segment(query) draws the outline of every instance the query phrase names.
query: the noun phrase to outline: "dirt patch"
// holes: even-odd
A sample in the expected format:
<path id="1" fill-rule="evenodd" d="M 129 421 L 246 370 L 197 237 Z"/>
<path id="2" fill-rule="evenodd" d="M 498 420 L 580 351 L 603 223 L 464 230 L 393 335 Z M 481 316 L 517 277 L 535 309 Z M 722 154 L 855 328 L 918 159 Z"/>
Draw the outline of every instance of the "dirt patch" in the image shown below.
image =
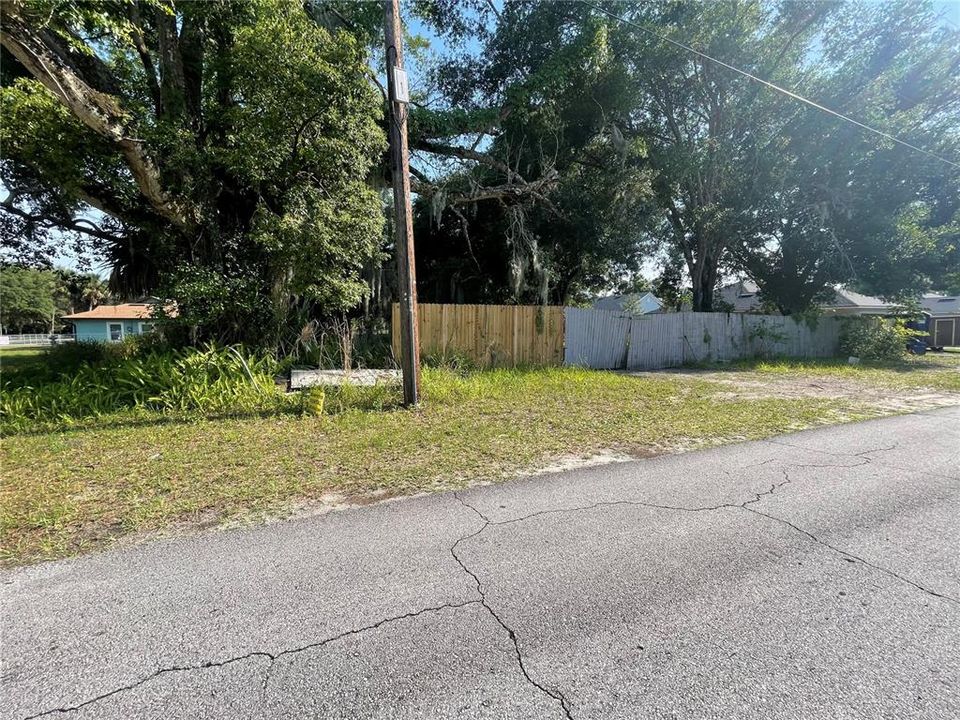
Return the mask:
<path id="1" fill-rule="evenodd" d="M 715 397 L 728 400 L 787 399 L 810 398 L 833 400 L 850 400 L 871 409 L 887 413 L 913 412 L 960 404 L 960 394 L 922 389 L 881 387 L 866 381 L 853 378 L 826 375 L 813 377 L 800 375 L 766 373 L 719 369 L 683 369 L 651 372 L 636 372 L 631 375 L 655 377 L 664 373 L 692 380 L 707 381 L 730 387 L 728 391 L 720 391 Z"/>
<path id="2" fill-rule="evenodd" d="M 521 470 L 511 475 L 518 477 L 527 477 L 545 474 L 552 474 L 577 469 L 629 461 L 637 458 L 628 452 L 620 452 L 613 450 L 604 450 L 585 456 L 578 455 L 562 456 L 538 468 Z"/>
<path id="3" fill-rule="evenodd" d="M 677 448 L 664 449 L 646 445 L 628 444 L 627 445 L 621 444 L 616 447 L 624 457 L 624 459 L 631 460 L 647 459 L 670 453 L 678 452 Z"/>

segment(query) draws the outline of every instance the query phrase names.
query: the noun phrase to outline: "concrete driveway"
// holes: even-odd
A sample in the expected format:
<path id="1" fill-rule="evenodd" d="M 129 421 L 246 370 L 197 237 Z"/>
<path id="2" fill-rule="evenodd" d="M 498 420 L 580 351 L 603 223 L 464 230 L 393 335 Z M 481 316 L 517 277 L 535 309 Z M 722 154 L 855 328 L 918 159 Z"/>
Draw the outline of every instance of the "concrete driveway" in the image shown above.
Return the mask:
<path id="1" fill-rule="evenodd" d="M 248 529 L 169 540 L 3 573 L 2 718 L 178 718 L 949 718 L 960 712 L 960 407 L 814 431 L 706 451 L 567 472 L 449 494 L 409 499 Z"/>

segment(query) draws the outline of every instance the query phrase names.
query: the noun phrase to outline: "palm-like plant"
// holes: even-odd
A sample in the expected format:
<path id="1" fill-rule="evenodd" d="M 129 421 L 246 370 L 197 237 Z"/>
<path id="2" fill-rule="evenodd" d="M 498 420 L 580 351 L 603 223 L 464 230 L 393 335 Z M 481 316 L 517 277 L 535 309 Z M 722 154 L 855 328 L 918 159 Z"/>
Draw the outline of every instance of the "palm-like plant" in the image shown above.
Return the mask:
<path id="1" fill-rule="evenodd" d="M 92 310 L 107 299 L 110 294 L 106 285 L 100 278 L 95 275 L 89 275 L 81 291 L 81 298 L 88 305 L 88 310 Z"/>

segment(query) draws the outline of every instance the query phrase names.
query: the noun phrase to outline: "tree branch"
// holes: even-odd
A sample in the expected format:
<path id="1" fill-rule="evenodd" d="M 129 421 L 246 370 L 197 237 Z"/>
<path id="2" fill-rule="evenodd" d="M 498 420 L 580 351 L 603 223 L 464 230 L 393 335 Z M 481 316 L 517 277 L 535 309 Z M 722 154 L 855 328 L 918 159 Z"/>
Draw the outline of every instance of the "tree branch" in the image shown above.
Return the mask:
<path id="1" fill-rule="evenodd" d="M 157 76 L 157 72 L 148 48 L 145 42 L 141 24 L 138 2 L 134 2 L 130 5 L 128 13 L 133 29 L 131 35 L 145 72 L 149 89 L 156 114 L 160 114 L 162 106 L 162 98 Z"/>
<path id="2" fill-rule="evenodd" d="M 160 7 L 156 7 L 154 21 L 156 25 L 160 66 L 160 82 L 162 102 L 162 113 L 167 116 L 175 117 L 181 115 L 185 108 L 184 71 L 175 16 Z"/>
<path id="3" fill-rule="evenodd" d="M 196 16 L 188 13 L 184 19 L 180 34 L 180 50 L 183 79 L 183 90 L 186 109 L 196 128 L 202 126 L 202 81 L 204 62 L 204 47 L 202 34 Z"/>
<path id="4" fill-rule="evenodd" d="M 40 224 L 45 228 L 50 229 L 56 228 L 68 231 L 81 233 L 101 239 L 120 242 L 123 238 L 105 230 L 101 226 L 86 218 L 72 218 L 68 220 L 43 213 L 34 213 L 19 207 L 15 204 L 18 196 L 11 192 L 0 204 L 0 209 L 30 222 Z"/>
<path id="5" fill-rule="evenodd" d="M 426 174 L 414 167 L 410 165 L 409 169 L 412 176 L 422 183 L 426 184 L 430 184 L 430 180 Z"/>
<path id="6" fill-rule="evenodd" d="M 526 182 L 523 178 L 505 163 L 490 156 L 490 155 L 467 148 L 439 143 L 424 139 L 419 139 L 412 142 L 412 148 L 434 154 L 474 161 L 499 171 L 504 174 L 508 181 L 518 180 L 522 183 Z"/>
<path id="7" fill-rule="evenodd" d="M 69 61 L 51 45 L 51 34 L 47 31 L 36 32 L 17 12 L 20 4 L 2 3 L 3 26 L 0 30 L 0 41 L 34 77 L 39 81 L 82 122 L 96 133 L 112 142 L 123 156 L 141 193 L 155 212 L 181 229 L 188 229 L 195 224 L 192 215 L 184 205 L 170 197 L 163 187 L 157 166 L 145 151 L 141 141 L 132 136 L 127 115 L 112 96 L 94 89 Z"/>
<path id="8" fill-rule="evenodd" d="M 543 194 L 557 184 L 560 176 L 554 171 L 537 180 L 527 183 L 516 184 L 510 183 L 493 186 L 480 186 L 469 192 L 452 194 L 447 196 L 446 201 L 447 205 L 457 205 L 468 204 L 488 200 L 498 200 L 502 202 L 522 202 L 532 198 L 540 201 L 559 213 L 551 201 Z M 413 187 L 414 191 L 421 195 L 428 196 L 434 194 L 437 190 L 436 186 L 422 179 L 422 173 L 411 173 L 415 180 Z"/>

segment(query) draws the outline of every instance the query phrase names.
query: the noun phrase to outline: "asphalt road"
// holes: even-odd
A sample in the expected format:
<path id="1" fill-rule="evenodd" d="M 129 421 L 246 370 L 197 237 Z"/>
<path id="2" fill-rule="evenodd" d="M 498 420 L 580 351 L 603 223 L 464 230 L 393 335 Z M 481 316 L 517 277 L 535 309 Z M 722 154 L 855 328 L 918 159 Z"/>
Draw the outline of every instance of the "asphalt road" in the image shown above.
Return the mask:
<path id="1" fill-rule="evenodd" d="M 3 573 L 2 717 L 145 718 L 826 718 L 955 718 L 960 716 L 960 407 L 828 429 L 706 451 L 573 471 L 449 494 L 408 499 L 265 526 L 162 541 Z"/>

